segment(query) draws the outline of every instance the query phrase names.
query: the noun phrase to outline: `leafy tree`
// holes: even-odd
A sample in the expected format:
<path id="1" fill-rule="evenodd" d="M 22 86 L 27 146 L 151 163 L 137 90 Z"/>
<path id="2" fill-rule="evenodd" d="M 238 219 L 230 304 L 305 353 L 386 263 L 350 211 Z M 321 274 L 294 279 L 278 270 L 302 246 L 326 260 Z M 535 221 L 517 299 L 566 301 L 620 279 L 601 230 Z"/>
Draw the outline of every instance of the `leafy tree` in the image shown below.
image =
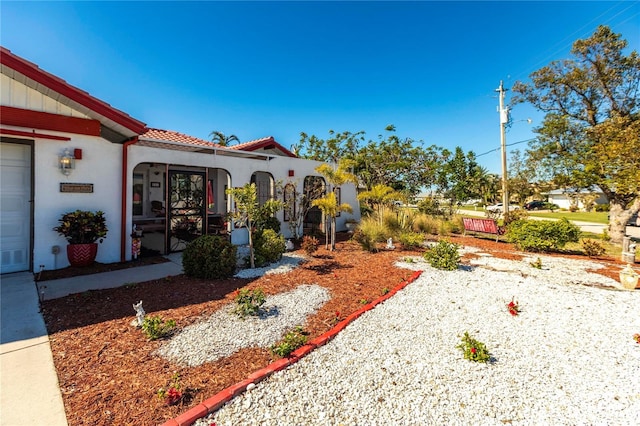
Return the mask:
<path id="1" fill-rule="evenodd" d="M 233 142 L 240 142 L 237 136 L 232 134 L 227 136 L 223 132 L 219 131 L 213 131 L 210 133 L 211 141 L 218 144 L 222 146 L 229 146 Z"/>
<path id="2" fill-rule="evenodd" d="M 253 238 L 253 230 L 256 224 L 261 221 L 265 221 L 266 217 L 273 214 L 283 206 L 278 200 L 269 200 L 260 206 L 258 201 L 256 185 L 253 183 L 246 183 L 243 187 L 235 188 L 228 188 L 225 193 L 232 196 L 237 208 L 230 214 L 241 226 L 246 226 L 248 230 L 250 256 L 250 264 L 251 268 L 255 268 L 255 258 Z"/>
<path id="3" fill-rule="evenodd" d="M 508 190 L 510 195 L 516 198 L 518 204 L 522 205 L 526 200 L 526 199 L 534 194 L 534 188 L 532 183 L 535 177 L 535 170 L 533 170 L 527 166 L 526 161 L 519 150 L 513 150 L 510 162 L 511 165 L 508 171 Z"/>
<path id="4" fill-rule="evenodd" d="M 292 150 L 300 157 L 303 158 L 326 162 L 336 162 L 343 158 L 353 158 L 358 151 L 360 143 L 364 141 L 364 136 L 365 132 L 361 131 L 354 133 L 347 131 L 337 133 L 333 130 L 329 130 L 329 137 L 325 140 L 313 135 L 310 136 L 303 132 L 300 135 L 300 140 L 298 144 L 294 146 Z"/>
<path id="5" fill-rule="evenodd" d="M 516 82 L 512 90 L 519 95 L 514 98 L 514 102 L 528 102 L 546 114 L 542 126 L 534 130 L 540 135 L 530 146 L 529 154 L 539 170 L 552 177 L 557 186 L 580 188 L 599 187 L 610 202 L 610 235 L 613 242 L 621 243 L 625 230 L 625 226 L 629 218 L 640 209 L 640 174 L 637 169 L 640 162 L 640 100 L 639 96 L 640 78 L 640 58 L 636 50 L 625 56 L 623 52 L 628 43 L 606 26 L 600 26 L 590 38 L 574 42 L 571 52 L 574 58 L 560 61 L 555 61 L 531 74 L 531 83 Z"/>
<path id="6" fill-rule="evenodd" d="M 358 175 L 361 182 L 369 189 L 378 184 L 392 187 L 396 190 L 404 192 L 408 195 L 416 195 L 422 186 L 426 186 L 431 182 L 426 182 L 430 172 L 434 169 L 433 165 L 438 157 L 438 149 L 432 146 L 427 150 L 423 149 L 422 144 L 411 138 L 402 139 L 393 133 L 384 138 L 380 134 L 377 141 L 371 140 L 359 150 L 355 158 L 354 172 Z M 391 132 L 395 131 L 395 127 L 389 125 L 386 130 Z"/>
<path id="7" fill-rule="evenodd" d="M 438 188 L 444 196 L 449 202 L 449 212 L 451 215 L 459 202 L 463 202 L 470 199 L 480 197 L 475 187 L 468 182 L 473 182 L 481 172 L 475 160 L 475 154 L 470 151 L 465 155 L 461 147 L 456 147 L 454 154 L 447 150 L 442 151 L 445 161 L 439 171 L 437 178 Z"/>

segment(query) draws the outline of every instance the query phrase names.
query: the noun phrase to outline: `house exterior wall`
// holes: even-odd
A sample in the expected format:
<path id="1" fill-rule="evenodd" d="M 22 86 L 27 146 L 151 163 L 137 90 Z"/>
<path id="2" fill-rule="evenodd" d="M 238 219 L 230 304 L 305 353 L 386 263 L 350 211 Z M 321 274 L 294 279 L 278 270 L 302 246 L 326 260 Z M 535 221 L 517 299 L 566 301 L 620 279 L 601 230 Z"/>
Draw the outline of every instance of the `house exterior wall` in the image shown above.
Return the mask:
<path id="1" fill-rule="evenodd" d="M 132 185 L 134 168 L 141 163 L 169 164 L 172 168 L 191 167 L 221 169 L 229 173 L 231 187 L 244 185 L 249 182 L 254 171 L 269 173 L 276 182 L 295 184 L 298 193 L 303 191 L 304 176 L 317 175 L 315 169 L 321 162 L 274 155 L 269 161 L 256 159 L 216 155 L 148 147 L 133 144 L 126 147 L 97 136 L 82 135 L 33 127 L 22 127 L 3 124 L 1 128 L 27 133 L 28 136 L 12 136 L 12 138 L 32 141 L 33 157 L 32 171 L 33 217 L 24 219 L 26 225 L 32 227 L 32 260 L 33 270 L 63 268 L 69 265 L 66 254 L 67 241 L 53 230 L 64 213 L 76 210 L 104 211 L 108 232 L 106 237 L 99 247 L 96 261 L 103 263 L 120 262 L 123 243 L 126 261 L 131 259 L 131 231 L 133 227 Z M 55 100 L 56 93 L 49 93 L 46 88 L 35 90 L 4 74 L 0 74 L 1 94 L 0 105 L 34 111 L 86 119 L 90 117 Z M 360 219 L 355 185 L 349 184 L 341 187 L 341 200 L 354 206 L 354 215 L 342 214 L 337 220 L 338 230 L 345 230 L 345 221 L 350 218 Z M 68 177 L 59 171 L 58 157 L 68 148 L 72 153 L 74 149 L 82 149 L 82 159 L 75 160 L 75 168 Z M 60 183 L 93 184 L 93 193 L 61 192 Z M 232 243 L 244 244 L 249 240 L 245 229 L 232 231 Z M 276 215 L 282 223 L 281 229 L 286 238 L 291 236 L 282 211 Z M 127 149 L 126 185 L 122 185 L 123 149 Z M 219 178 L 227 174 L 219 172 L 217 194 L 223 193 L 227 181 Z M 122 221 L 122 204 L 123 196 L 125 201 L 124 228 Z M 38 136 L 38 134 L 70 139 L 60 140 Z M 56 255 L 52 249 L 57 246 L 60 251 Z M 149 194 L 162 200 L 161 194 Z M 293 170 L 294 176 L 289 178 L 289 170 Z M 120 239 L 124 229 L 124 242 Z"/>

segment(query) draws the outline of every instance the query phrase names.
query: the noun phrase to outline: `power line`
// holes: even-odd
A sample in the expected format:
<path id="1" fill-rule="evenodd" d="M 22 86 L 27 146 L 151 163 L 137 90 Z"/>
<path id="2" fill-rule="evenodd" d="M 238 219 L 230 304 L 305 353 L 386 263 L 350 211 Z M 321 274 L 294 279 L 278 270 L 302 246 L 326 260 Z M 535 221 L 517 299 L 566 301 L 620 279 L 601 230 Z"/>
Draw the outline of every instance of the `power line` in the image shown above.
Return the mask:
<path id="1" fill-rule="evenodd" d="M 511 146 L 529 142 L 536 140 L 536 138 L 529 138 L 531 139 L 524 140 L 506 144 L 506 146 Z M 475 156 L 476 158 L 482 156 L 486 155 L 499 150 L 501 149 L 500 145 L 499 147 Z"/>

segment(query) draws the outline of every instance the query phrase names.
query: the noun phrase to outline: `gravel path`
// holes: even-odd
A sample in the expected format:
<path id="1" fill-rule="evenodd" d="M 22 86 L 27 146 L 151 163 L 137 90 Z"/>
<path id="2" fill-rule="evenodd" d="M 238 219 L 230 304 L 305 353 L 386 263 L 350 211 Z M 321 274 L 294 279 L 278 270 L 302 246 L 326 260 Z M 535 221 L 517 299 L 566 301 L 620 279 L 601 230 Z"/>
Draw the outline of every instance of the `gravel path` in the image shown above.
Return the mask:
<path id="1" fill-rule="evenodd" d="M 416 258 L 413 263 L 401 263 L 407 268 L 425 270 L 421 277 L 389 300 L 363 315 L 330 342 L 287 369 L 275 374 L 227 404 L 208 419 L 200 419 L 196 425 L 312 425 L 535 424 L 595 424 L 624 425 L 637 424 L 640 414 L 640 346 L 633 341 L 632 335 L 640 332 L 640 291 L 630 292 L 572 284 L 579 283 L 615 287 L 615 281 L 583 270 L 597 267 L 597 263 L 541 256 L 543 270 L 529 266 L 538 256 L 520 261 L 507 261 L 484 255 L 473 262 L 479 265 L 450 272 L 433 269 Z M 493 358 L 493 363 L 479 364 L 465 360 L 456 346 L 465 331 L 486 344 Z M 509 316 L 505 305 L 513 298 L 519 301 L 522 312 L 518 317 Z"/>

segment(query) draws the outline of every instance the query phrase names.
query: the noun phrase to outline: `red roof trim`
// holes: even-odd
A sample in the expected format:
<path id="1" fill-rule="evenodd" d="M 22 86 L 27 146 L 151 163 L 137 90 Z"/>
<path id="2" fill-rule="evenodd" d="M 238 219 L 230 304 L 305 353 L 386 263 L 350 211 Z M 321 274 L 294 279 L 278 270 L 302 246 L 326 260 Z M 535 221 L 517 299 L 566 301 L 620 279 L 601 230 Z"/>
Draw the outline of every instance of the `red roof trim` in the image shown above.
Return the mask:
<path id="1" fill-rule="evenodd" d="M 93 136 L 100 136 L 101 125 L 98 120 L 88 119 L 30 110 L 6 106 L 0 106 L 0 123 L 4 125 L 32 128 L 56 131 Z"/>
<path id="2" fill-rule="evenodd" d="M 53 135 L 49 135 L 40 133 L 32 132 L 19 131 L 17 130 L 0 128 L 0 134 L 29 137 L 30 138 L 38 138 L 54 140 L 65 141 L 70 141 L 72 138 Z"/>
<path id="3" fill-rule="evenodd" d="M 146 124 L 135 119 L 123 112 L 100 100 L 59 78 L 41 69 L 36 65 L 14 54 L 9 50 L 0 45 L 0 63 L 14 70 L 64 96 L 119 124 L 137 134 L 142 134 L 146 128 Z"/>
<path id="4" fill-rule="evenodd" d="M 261 149 L 277 149 L 283 152 L 287 156 L 293 158 L 299 158 L 289 150 L 285 148 L 280 144 L 271 136 L 266 138 L 260 139 L 229 147 L 232 149 L 252 152 Z"/>

